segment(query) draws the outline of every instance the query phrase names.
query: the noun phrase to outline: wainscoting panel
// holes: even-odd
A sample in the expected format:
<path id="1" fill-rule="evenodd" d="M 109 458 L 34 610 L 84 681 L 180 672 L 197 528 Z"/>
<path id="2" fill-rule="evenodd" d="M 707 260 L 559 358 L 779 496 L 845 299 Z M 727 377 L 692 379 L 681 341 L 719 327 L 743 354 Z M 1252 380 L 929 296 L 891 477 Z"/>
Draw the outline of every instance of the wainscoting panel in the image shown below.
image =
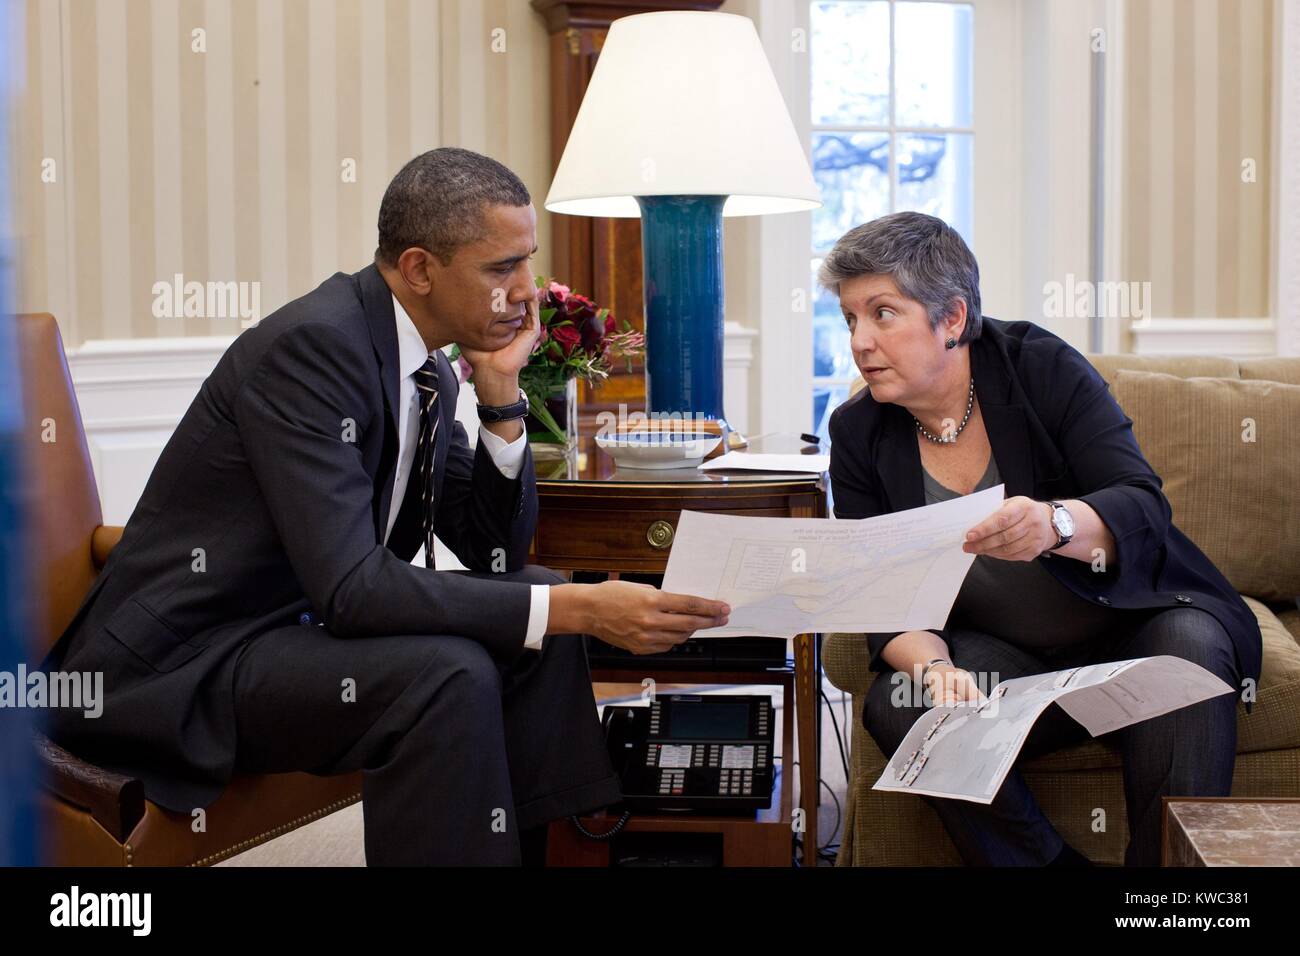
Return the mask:
<path id="1" fill-rule="evenodd" d="M 106 524 L 125 525 L 161 452 L 205 380 L 234 338 L 216 336 L 92 341 L 68 351 L 69 364 L 85 427 Z M 728 323 L 725 350 L 725 399 L 733 422 L 743 430 L 748 417 L 753 330 Z M 456 416 L 464 425 L 472 443 L 477 442 L 478 425 L 472 386 L 462 388 Z"/>

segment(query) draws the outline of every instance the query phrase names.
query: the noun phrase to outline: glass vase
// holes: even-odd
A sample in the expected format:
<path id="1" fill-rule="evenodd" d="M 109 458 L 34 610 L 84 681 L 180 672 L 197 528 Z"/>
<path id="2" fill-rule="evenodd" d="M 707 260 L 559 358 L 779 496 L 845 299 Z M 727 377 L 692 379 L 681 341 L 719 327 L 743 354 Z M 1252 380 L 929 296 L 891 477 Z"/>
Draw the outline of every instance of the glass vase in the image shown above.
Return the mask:
<path id="1" fill-rule="evenodd" d="M 555 383 L 529 390 L 530 404 L 536 409 L 539 396 L 546 414 L 530 413 L 525 420 L 525 427 L 534 458 L 541 460 L 564 458 L 577 445 L 577 378 L 571 377 L 561 383 Z"/>

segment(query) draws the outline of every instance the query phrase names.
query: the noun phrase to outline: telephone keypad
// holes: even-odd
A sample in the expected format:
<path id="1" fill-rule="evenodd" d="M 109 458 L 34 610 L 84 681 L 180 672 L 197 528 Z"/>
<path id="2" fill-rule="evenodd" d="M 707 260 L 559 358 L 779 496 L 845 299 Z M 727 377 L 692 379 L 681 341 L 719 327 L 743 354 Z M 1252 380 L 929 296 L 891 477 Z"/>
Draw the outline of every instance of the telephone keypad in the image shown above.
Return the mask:
<path id="1" fill-rule="evenodd" d="M 663 795 L 682 795 L 685 782 L 685 769 L 661 769 L 659 793 Z"/>
<path id="2" fill-rule="evenodd" d="M 753 793 L 753 770 L 730 769 L 721 771 L 719 786 L 719 795 L 729 796 L 734 795 L 749 795 Z"/>

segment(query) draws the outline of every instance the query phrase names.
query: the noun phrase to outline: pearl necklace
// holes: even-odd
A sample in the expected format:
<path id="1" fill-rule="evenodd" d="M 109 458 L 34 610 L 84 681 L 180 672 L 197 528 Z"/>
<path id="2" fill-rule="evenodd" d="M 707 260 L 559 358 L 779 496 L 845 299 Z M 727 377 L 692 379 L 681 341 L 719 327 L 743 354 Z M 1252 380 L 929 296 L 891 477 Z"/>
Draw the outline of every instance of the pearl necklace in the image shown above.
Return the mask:
<path id="1" fill-rule="evenodd" d="M 967 405 L 964 417 L 951 437 L 937 437 L 930 433 L 914 415 L 914 420 L 919 433 L 933 443 L 942 444 L 954 443 L 966 426 L 972 413 L 974 397 L 975 397 L 973 376 L 972 374 L 970 385 Z"/>

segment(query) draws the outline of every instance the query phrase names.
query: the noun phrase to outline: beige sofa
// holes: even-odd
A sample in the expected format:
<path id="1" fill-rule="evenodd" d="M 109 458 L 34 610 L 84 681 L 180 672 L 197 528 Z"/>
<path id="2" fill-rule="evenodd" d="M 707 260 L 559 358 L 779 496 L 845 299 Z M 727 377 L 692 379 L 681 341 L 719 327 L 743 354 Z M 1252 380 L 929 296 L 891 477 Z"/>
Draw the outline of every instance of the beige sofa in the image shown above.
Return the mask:
<path id="1" fill-rule="evenodd" d="M 1199 545 L 1242 594 L 1260 621 L 1263 638 L 1263 669 L 1252 714 L 1238 704 L 1239 735 L 1233 795 L 1300 797 L 1300 615 L 1295 598 L 1300 592 L 1300 489 L 1300 452 L 1295 443 L 1299 387 L 1300 358 L 1272 358 L 1238 361 L 1225 357 L 1089 356 L 1131 418 L 1142 449 L 1164 481 L 1176 524 Z M 860 723 L 864 696 L 875 675 L 868 670 L 869 655 L 861 634 L 829 634 L 822 653 L 830 682 L 852 695 L 851 764 L 839 865 L 942 865 L 962 862 L 936 814 L 923 799 L 871 790 L 887 759 Z M 1096 863 L 1122 864 L 1128 833 L 1118 749 L 1094 740 L 1022 763 L 1022 771 L 1048 817 L 1067 841 Z"/>

